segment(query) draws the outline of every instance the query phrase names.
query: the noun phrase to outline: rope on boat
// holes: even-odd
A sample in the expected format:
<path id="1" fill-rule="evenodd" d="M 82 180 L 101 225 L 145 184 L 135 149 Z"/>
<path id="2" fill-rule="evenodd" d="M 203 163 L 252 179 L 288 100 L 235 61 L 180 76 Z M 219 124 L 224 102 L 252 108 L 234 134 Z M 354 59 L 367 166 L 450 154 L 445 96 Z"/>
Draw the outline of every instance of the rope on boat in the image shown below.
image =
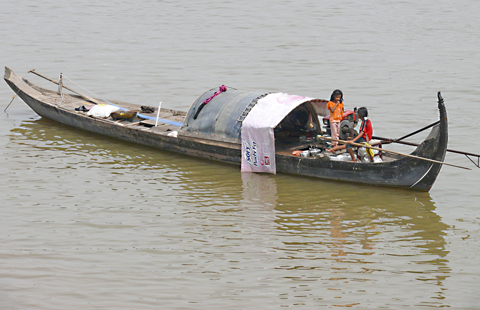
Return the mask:
<path id="1" fill-rule="evenodd" d="M 137 115 L 141 118 L 159 121 L 163 123 L 180 127 L 183 125 L 182 123 L 168 120 L 166 119 L 161 119 L 156 117 L 148 116 L 143 114 L 137 113 Z M 109 101 L 99 96 L 85 88 L 75 82 L 64 75 L 64 77 L 73 83 L 87 92 L 109 104 L 110 104 L 119 108 L 123 111 L 128 111 L 128 109 L 120 106 Z"/>

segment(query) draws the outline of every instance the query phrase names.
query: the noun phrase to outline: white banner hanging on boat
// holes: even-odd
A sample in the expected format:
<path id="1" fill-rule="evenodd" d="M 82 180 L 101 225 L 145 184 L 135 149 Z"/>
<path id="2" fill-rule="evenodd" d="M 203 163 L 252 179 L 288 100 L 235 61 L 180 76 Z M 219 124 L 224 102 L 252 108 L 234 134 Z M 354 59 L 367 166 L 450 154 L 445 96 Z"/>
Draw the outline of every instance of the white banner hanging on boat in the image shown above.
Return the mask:
<path id="1" fill-rule="evenodd" d="M 283 93 L 274 93 L 261 98 L 249 113 L 243 122 L 241 131 L 242 145 L 241 172 L 262 172 L 276 174 L 275 149 L 274 128 L 294 109 L 301 104 L 314 99 L 307 97 L 291 95 Z"/>

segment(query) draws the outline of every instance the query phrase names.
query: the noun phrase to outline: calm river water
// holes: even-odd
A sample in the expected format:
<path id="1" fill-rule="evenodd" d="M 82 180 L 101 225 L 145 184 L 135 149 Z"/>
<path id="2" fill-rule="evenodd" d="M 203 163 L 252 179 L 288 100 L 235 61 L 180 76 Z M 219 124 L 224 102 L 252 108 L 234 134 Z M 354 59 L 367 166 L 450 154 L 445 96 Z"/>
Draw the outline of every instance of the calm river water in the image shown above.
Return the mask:
<path id="1" fill-rule="evenodd" d="M 479 304 L 480 262 L 480 171 L 463 155 L 447 154 L 446 162 L 471 167 L 471 171 L 444 166 L 431 192 L 425 193 L 328 182 L 286 175 L 241 175 L 239 168 L 137 146 L 82 132 L 40 118 L 17 97 L 4 113 L 14 94 L 5 83 L 0 88 L 0 220 L 0 309 L 15 309 L 308 309 L 349 307 L 356 309 L 402 309 L 448 307 L 455 309 L 477 309 Z M 244 90 L 277 91 L 327 99 L 335 88 L 344 90 L 346 107 L 367 106 L 377 135 L 396 138 L 437 121 L 436 91 L 442 91 L 449 112 L 450 148 L 480 154 L 478 112 L 480 93 L 480 2 L 476 0 L 332 1 L 136 1 L 17 1 L 1 1 L 0 24 L 0 63 L 41 86 L 57 86 L 26 72 L 33 69 L 56 80 L 62 71 L 66 85 L 83 93 L 140 104 L 158 105 L 186 111 L 199 94 L 222 84 Z M 407 147 L 391 146 L 398 151 L 412 151 Z M 420 142 L 422 134 L 408 141 Z"/>

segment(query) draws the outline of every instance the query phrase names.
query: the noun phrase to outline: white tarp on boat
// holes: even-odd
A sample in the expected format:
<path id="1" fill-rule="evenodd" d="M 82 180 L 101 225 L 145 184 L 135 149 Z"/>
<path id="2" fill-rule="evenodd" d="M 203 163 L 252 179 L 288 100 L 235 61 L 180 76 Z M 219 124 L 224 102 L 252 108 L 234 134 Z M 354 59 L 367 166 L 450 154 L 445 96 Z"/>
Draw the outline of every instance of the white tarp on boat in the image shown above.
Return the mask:
<path id="1" fill-rule="evenodd" d="M 249 113 L 243 122 L 241 131 L 242 145 L 241 172 L 262 172 L 276 174 L 275 149 L 274 128 L 292 111 L 301 104 L 314 99 L 306 97 L 291 95 L 283 93 L 274 93 L 261 98 Z"/>

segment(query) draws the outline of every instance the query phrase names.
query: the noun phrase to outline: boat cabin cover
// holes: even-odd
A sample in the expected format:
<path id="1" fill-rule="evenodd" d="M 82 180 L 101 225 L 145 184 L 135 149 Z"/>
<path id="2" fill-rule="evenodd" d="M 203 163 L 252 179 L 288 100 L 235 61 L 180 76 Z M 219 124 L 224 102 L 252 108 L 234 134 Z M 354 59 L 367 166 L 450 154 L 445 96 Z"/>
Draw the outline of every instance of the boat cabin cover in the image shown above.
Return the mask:
<path id="1" fill-rule="evenodd" d="M 242 147 L 241 158 L 241 172 L 259 172 L 276 173 L 275 156 L 275 146 L 283 145 L 297 141 L 303 136 L 310 136 L 314 137 L 322 131 L 317 115 L 318 107 L 324 100 L 281 93 L 263 93 L 239 91 L 235 89 L 223 86 L 218 89 L 213 89 L 203 94 L 193 103 L 188 112 L 180 131 L 198 135 L 204 138 L 211 137 L 234 143 L 241 143 Z"/>

